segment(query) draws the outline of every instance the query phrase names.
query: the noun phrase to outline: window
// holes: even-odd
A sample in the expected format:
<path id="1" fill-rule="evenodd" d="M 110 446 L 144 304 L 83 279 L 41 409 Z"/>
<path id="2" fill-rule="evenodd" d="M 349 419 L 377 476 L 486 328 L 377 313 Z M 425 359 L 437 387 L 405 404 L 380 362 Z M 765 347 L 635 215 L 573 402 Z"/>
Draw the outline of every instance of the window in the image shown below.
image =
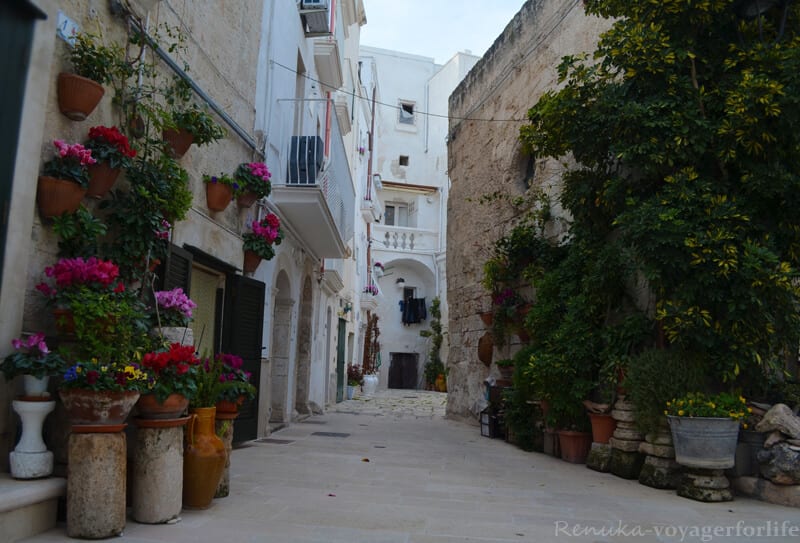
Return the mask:
<path id="1" fill-rule="evenodd" d="M 394 203 L 385 205 L 385 225 L 408 227 L 408 206 L 405 204 L 399 204 Z"/>
<path id="2" fill-rule="evenodd" d="M 409 157 L 405 155 L 400 155 L 399 158 L 399 165 L 402 166 L 408 166 L 409 164 Z"/>
<path id="3" fill-rule="evenodd" d="M 398 120 L 400 124 L 414 125 L 415 123 L 414 109 L 415 107 L 413 103 L 407 102 L 400 102 L 399 116 Z"/>

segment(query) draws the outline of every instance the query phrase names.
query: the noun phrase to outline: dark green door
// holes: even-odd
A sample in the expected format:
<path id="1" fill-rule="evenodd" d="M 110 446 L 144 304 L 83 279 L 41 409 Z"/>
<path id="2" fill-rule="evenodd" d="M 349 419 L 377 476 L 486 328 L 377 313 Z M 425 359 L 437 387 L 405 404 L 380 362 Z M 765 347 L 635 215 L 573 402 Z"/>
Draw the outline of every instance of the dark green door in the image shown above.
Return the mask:
<path id="1" fill-rule="evenodd" d="M 251 373 L 251 383 L 258 387 L 260 379 L 265 291 L 265 283 L 244 276 L 229 274 L 226 280 L 226 291 L 225 314 L 223 318 L 223 334 L 222 351 L 239 355 L 243 360 L 243 368 Z M 258 394 L 254 399 L 247 401 L 240 407 L 239 417 L 235 420 L 233 442 L 239 442 L 256 439 L 257 435 Z"/>
<path id="2" fill-rule="evenodd" d="M 337 358 L 337 392 L 336 399 L 337 403 L 344 400 L 345 370 L 345 354 L 346 332 L 346 321 L 343 319 L 339 319 L 338 322 Z"/>

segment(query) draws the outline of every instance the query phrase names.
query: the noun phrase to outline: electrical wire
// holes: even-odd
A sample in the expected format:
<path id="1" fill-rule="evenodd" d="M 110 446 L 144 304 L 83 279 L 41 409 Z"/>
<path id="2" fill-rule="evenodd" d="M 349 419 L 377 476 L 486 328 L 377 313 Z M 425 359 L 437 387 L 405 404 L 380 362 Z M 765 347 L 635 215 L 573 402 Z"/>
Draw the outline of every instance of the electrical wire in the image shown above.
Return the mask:
<path id="1" fill-rule="evenodd" d="M 495 122 L 528 122 L 528 118 L 522 119 L 485 119 L 465 117 L 466 118 L 456 117 L 417 110 L 415 109 L 413 114 L 445 119 L 449 120 L 462 121 Z M 296 75 L 300 75 L 309 80 L 329 88 L 335 88 L 335 87 L 312 77 L 304 73 L 300 73 L 292 68 L 282 64 L 278 61 L 272 60 L 274 64 Z M 359 95 L 354 92 L 342 89 L 337 89 L 337 91 L 346 95 L 351 96 L 360 100 L 371 102 L 369 98 Z M 376 100 L 375 104 L 391 108 L 400 111 L 403 107 L 396 105 L 383 102 Z"/>

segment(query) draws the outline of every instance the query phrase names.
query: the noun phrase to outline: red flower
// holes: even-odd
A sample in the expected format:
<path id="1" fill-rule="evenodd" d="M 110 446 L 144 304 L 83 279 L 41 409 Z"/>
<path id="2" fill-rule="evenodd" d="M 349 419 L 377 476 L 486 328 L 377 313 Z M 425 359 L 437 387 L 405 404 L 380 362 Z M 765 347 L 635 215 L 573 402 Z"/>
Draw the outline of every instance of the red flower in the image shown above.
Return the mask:
<path id="1" fill-rule="evenodd" d="M 99 377 L 99 372 L 95 370 L 89 370 L 86 375 L 87 383 L 91 385 L 95 383 Z"/>

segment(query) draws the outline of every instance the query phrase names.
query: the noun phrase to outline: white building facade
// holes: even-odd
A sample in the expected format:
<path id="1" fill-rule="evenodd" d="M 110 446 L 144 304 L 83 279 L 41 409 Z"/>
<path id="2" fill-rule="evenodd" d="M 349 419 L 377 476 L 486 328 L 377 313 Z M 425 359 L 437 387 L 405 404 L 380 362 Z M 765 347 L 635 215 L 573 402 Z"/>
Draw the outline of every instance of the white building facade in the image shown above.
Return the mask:
<path id="1" fill-rule="evenodd" d="M 429 340 L 420 336 L 420 331 L 429 329 L 431 303 L 434 298 L 440 297 L 443 324 L 447 321 L 445 253 L 446 212 L 448 189 L 446 140 L 447 128 L 447 100 L 448 96 L 479 58 L 465 53 L 459 53 L 443 66 L 435 64 L 434 59 L 371 47 L 360 47 L 362 77 L 376 86 L 374 139 L 372 150 L 370 192 L 364 196 L 372 200 L 361 217 L 368 223 L 365 233 L 369 251 L 369 264 L 365 267 L 364 290 L 376 285 L 377 295 L 363 294 L 374 299 L 362 303 L 365 309 L 378 315 L 380 366 L 378 370 L 378 387 L 417 389 L 424 387 L 423 372 L 428 358 Z"/>

